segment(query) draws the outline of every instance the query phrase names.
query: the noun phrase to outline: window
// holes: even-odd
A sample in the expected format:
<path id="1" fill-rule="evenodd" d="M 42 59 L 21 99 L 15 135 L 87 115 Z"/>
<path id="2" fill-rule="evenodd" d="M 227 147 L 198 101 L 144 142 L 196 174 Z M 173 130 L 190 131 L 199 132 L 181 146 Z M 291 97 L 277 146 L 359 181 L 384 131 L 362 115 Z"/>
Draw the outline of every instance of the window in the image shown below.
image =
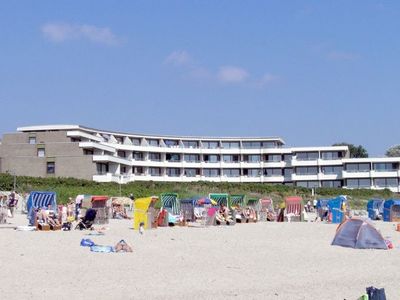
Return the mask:
<path id="1" fill-rule="evenodd" d="M 263 142 L 262 146 L 264 147 L 262 148 L 277 148 L 277 143 L 272 141 L 267 141 Z"/>
<path id="2" fill-rule="evenodd" d="M 316 167 L 297 167 L 296 170 L 296 174 L 299 175 L 317 175 L 318 173 L 318 168 Z"/>
<path id="3" fill-rule="evenodd" d="M 29 144 L 34 145 L 32 144 L 36 144 L 36 137 L 29 137 Z"/>
<path id="4" fill-rule="evenodd" d="M 242 145 L 244 149 L 260 149 L 261 147 L 261 142 L 258 142 L 255 141 L 251 142 L 242 142 Z"/>
<path id="5" fill-rule="evenodd" d="M 293 173 L 293 169 L 291 168 L 285 168 L 284 171 L 284 176 L 287 177 L 291 177 L 291 176 Z"/>
<path id="6" fill-rule="evenodd" d="M 283 159 L 285 162 L 290 162 L 291 161 L 293 156 L 291 155 L 293 154 L 284 154 Z"/>
<path id="7" fill-rule="evenodd" d="M 150 167 L 149 170 L 149 175 L 152 176 L 160 176 L 161 174 L 161 169 L 156 167 Z"/>
<path id="8" fill-rule="evenodd" d="M 150 161 L 160 161 L 161 159 L 161 154 L 159 153 L 149 153 L 148 157 Z"/>
<path id="9" fill-rule="evenodd" d="M 119 157 L 125 158 L 126 156 L 126 152 L 124 151 L 119 150 L 120 151 L 117 151 L 118 158 Z"/>
<path id="10" fill-rule="evenodd" d="M 105 174 L 109 172 L 109 168 L 108 164 L 104 163 L 98 163 L 96 164 L 97 172 L 100 176 L 101 175 Z"/>
<path id="11" fill-rule="evenodd" d="M 253 177 L 260 177 L 262 173 L 262 170 L 260 169 L 243 169 L 243 174 L 244 176 Z"/>
<path id="12" fill-rule="evenodd" d="M 346 164 L 346 171 L 349 172 L 366 172 L 370 171 L 370 164 L 368 163 L 348 163 L 350 164 Z"/>
<path id="13" fill-rule="evenodd" d="M 181 159 L 180 154 L 172 153 L 167 153 L 166 156 L 166 160 L 170 162 L 179 162 Z"/>
<path id="14" fill-rule="evenodd" d="M 177 140 L 164 140 L 164 145 L 165 143 L 166 147 L 175 148 L 175 147 L 179 147 L 179 141 Z"/>
<path id="15" fill-rule="evenodd" d="M 380 187 L 398 187 L 399 183 L 397 178 L 377 178 L 373 180 L 375 181 L 374 182 L 375 186 Z"/>
<path id="16" fill-rule="evenodd" d="M 399 167 L 398 163 L 374 163 L 373 165 L 373 169 L 377 172 L 386 172 L 395 171 L 399 169 Z"/>
<path id="17" fill-rule="evenodd" d="M 282 156 L 281 155 L 271 154 L 270 155 L 266 155 L 266 161 L 269 162 L 280 162 L 282 158 Z"/>
<path id="18" fill-rule="evenodd" d="M 179 177 L 180 175 L 180 169 L 178 168 L 167 168 L 166 170 L 167 176 L 172 177 Z"/>
<path id="19" fill-rule="evenodd" d="M 55 174 L 55 162 L 47 162 L 47 174 Z"/>
<path id="20" fill-rule="evenodd" d="M 115 136 L 115 138 L 118 144 L 122 144 L 123 142 L 123 138 L 119 136 Z"/>
<path id="21" fill-rule="evenodd" d="M 143 167 L 134 167 L 134 174 L 137 175 L 143 175 L 144 173 Z"/>
<path id="22" fill-rule="evenodd" d="M 317 181 L 298 181 L 296 184 L 296 186 L 308 188 L 315 188 L 319 187 L 319 182 Z"/>
<path id="23" fill-rule="evenodd" d="M 93 149 L 83 149 L 83 154 L 86 155 L 93 155 L 94 154 Z"/>
<path id="24" fill-rule="evenodd" d="M 184 170 L 184 175 L 187 177 L 197 177 L 195 176 L 200 175 L 200 169 L 188 169 L 190 168 Z"/>
<path id="25" fill-rule="evenodd" d="M 184 161 L 187 162 L 199 162 L 200 160 L 200 156 L 197 154 L 185 154 L 184 157 Z"/>
<path id="26" fill-rule="evenodd" d="M 196 141 L 183 141 L 183 144 L 185 148 L 198 148 L 198 142 Z"/>
<path id="27" fill-rule="evenodd" d="M 203 175 L 206 177 L 216 177 L 220 176 L 220 170 L 218 169 L 204 169 L 203 171 Z"/>
<path id="28" fill-rule="evenodd" d="M 148 139 L 147 141 L 149 146 L 151 146 L 158 147 L 159 145 L 159 140 L 153 139 Z"/>
<path id="29" fill-rule="evenodd" d="M 222 142 L 222 148 L 227 149 L 237 149 L 239 148 L 239 144 L 241 143 L 237 142 Z"/>
<path id="30" fill-rule="evenodd" d="M 240 169 L 223 169 L 223 175 L 229 177 L 239 177 L 240 175 Z"/>
<path id="31" fill-rule="evenodd" d="M 326 181 L 322 181 L 321 183 L 322 187 L 329 188 L 340 188 L 342 186 L 342 182 L 339 180 L 328 180 Z"/>
<path id="32" fill-rule="evenodd" d="M 202 142 L 203 148 L 211 149 L 215 149 L 219 148 L 219 142 L 217 141 L 204 141 Z"/>
<path id="33" fill-rule="evenodd" d="M 45 149 L 44 148 L 40 148 L 38 149 L 37 150 L 37 156 L 40 157 L 45 157 Z"/>
<path id="34" fill-rule="evenodd" d="M 143 160 L 143 153 L 141 152 L 133 152 L 133 156 L 134 160 L 141 161 Z"/>
<path id="35" fill-rule="evenodd" d="M 239 155 L 223 155 L 223 162 L 228 163 L 235 163 L 239 162 Z"/>
<path id="36" fill-rule="evenodd" d="M 342 152 L 322 152 L 321 154 L 321 158 L 324 160 L 337 160 L 342 158 Z"/>
<path id="37" fill-rule="evenodd" d="M 282 176 L 282 169 L 276 168 L 268 168 L 264 169 L 264 175 L 268 177 L 277 176 Z"/>
<path id="38" fill-rule="evenodd" d="M 369 188 L 371 185 L 371 180 L 369 179 L 347 179 L 347 187 L 352 188 Z"/>
<path id="39" fill-rule="evenodd" d="M 244 155 L 243 158 L 245 162 L 254 163 L 259 163 L 261 160 L 261 156 L 259 155 Z"/>
<path id="40" fill-rule="evenodd" d="M 321 172 L 324 174 L 338 174 L 338 175 L 342 173 L 343 167 L 341 166 L 322 166 L 321 168 Z"/>
<path id="41" fill-rule="evenodd" d="M 203 158 L 204 158 L 204 162 L 212 163 L 216 163 L 219 162 L 219 155 L 204 155 Z"/>
<path id="42" fill-rule="evenodd" d="M 313 160 L 317 160 L 319 156 L 318 153 L 319 152 L 300 152 L 296 153 L 296 159 L 300 161 L 306 161 Z"/>
<path id="43" fill-rule="evenodd" d="M 132 139 L 132 144 L 135 146 L 140 146 L 141 142 L 140 144 L 140 139 L 136 138 L 132 138 L 131 141 Z"/>
<path id="44" fill-rule="evenodd" d="M 122 174 L 126 174 L 127 173 L 126 170 L 126 166 L 121 166 L 120 174 L 121 173 Z"/>

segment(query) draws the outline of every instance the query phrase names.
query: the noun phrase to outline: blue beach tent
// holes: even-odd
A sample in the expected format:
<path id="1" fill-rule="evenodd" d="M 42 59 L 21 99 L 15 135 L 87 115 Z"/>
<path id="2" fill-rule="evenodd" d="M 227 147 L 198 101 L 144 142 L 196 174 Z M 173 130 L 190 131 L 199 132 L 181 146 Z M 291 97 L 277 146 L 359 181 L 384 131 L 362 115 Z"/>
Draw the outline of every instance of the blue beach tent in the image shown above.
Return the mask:
<path id="1" fill-rule="evenodd" d="M 380 218 L 381 217 L 383 213 L 384 203 L 385 201 L 382 199 L 372 199 L 368 201 L 367 205 L 368 217 L 372 220 L 376 220 Z"/>
<path id="2" fill-rule="evenodd" d="M 391 222 L 392 220 L 392 214 L 393 206 L 400 206 L 400 199 L 389 199 L 384 202 L 383 216 L 383 220 L 387 222 Z"/>
<path id="3" fill-rule="evenodd" d="M 56 192 L 52 192 L 34 191 L 30 193 L 30 194 L 27 201 L 27 207 L 29 223 L 31 225 L 35 224 L 34 223 L 34 210 L 40 208 L 44 208 L 49 209 L 49 208 L 55 212 L 57 212 Z"/>

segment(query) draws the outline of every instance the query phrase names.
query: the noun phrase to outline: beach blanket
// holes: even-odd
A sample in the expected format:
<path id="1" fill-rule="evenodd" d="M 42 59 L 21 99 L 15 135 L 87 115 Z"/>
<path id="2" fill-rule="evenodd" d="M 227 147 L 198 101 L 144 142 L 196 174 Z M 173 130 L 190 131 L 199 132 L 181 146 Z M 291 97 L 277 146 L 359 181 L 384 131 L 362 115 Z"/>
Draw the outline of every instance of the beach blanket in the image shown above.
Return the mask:
<path id="1" fill-rule="evenodd" d="M 98 252 L 107 253 L 114 252 L 114 248 L 111 246 L 95 245 L 94 245 L 90 247 L 90 250 L 93 252 Z"/>

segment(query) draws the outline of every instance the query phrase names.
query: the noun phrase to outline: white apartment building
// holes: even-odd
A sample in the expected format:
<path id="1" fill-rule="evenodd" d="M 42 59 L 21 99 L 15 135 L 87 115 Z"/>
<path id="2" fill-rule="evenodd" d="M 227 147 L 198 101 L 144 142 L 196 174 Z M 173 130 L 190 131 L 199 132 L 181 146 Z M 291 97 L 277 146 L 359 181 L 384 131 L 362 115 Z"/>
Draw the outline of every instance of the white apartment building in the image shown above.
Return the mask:
<path id="1" fill-rule="evenodd" d="M 278 137 L 202 137 L 131 134 L 99 130 L 77 125 L 46 125 L 22 127 L 17 129 L 17 133 L 5 134 L 0 148 L 0 171 L 21 175 L 46 177 L 50 176 L 84 178 L 100 182 L 163 181 L 183 182 L 202 181 L 246 183 L 251 182 L 292 185 L 311 188 L 320 187 L 333 187 L 382 189 L 386 188 L 399 193 L 400 158 L 349 158 L 348 146 L 308 147 L 284 147 L 284 141 Z"/>

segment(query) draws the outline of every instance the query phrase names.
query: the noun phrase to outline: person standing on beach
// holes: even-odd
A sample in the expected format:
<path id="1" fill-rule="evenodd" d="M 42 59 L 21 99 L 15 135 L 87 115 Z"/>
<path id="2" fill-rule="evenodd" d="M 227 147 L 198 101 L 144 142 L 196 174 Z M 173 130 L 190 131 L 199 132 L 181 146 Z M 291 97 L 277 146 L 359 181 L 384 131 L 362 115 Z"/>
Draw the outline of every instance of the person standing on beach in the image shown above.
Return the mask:
<path id="1" fill-rule="evenodd" d="M 14 216 L 14 210 L 17 203 L 17 201 L 15 197 L 15 193 L 14 191 L 9 195 L 8 208 L 10 212 L 10 217 L 13 218 Z"/>
<path id="2" fill-rule="evenodd" d="M 84 196 L 82 195 L 78 195 L 75 200 L 75 220 L 79 220 L 78 219 L 80 212 L 82 204 L 82 203 Z"/>

